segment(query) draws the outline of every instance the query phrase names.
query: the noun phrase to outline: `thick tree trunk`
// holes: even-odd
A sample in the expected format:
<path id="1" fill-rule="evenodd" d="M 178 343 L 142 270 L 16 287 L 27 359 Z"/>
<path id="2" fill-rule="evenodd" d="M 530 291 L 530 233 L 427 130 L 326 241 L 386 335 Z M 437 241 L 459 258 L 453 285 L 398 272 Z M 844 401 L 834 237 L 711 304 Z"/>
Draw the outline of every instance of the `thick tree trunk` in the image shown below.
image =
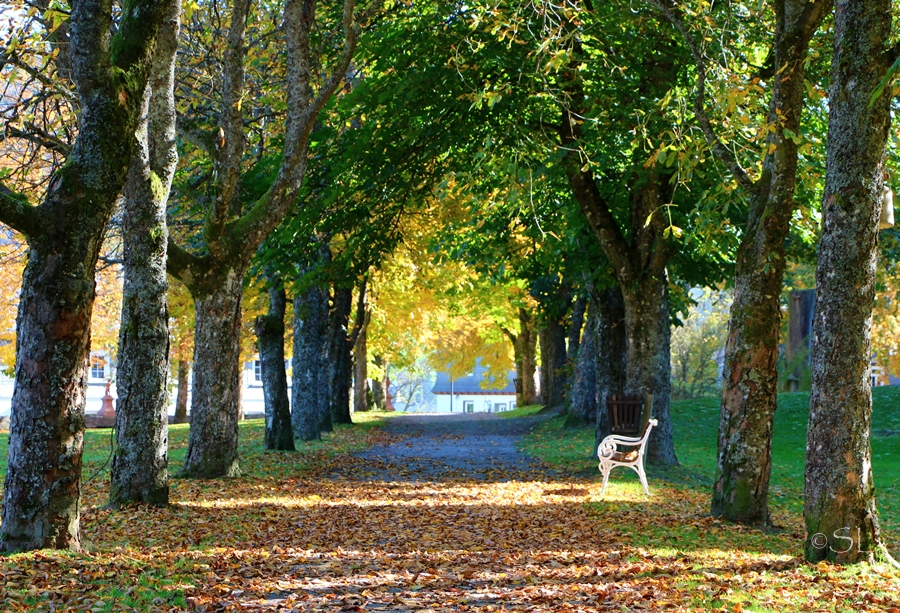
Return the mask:
<path id="1" fill-rule="evenodd" d="M 883 201 L 884 153 L 890 122 L 890 86 L 870 103 L 871 96 L 886 73 L 891 60 L 887 51 L 891 35 L 891 3 L 887 0 L 873 0 L 869 2 L 837 2 L 835 16 L 835 37 L 831 73 L 826 186 L 823 199 L 824 228 L 819 248 L 816 276 L 817 296 L 812 354 L 812 386 L 807 441 L 805 484 L 806 559 L 812 561 L 827 559 L 845 564 L 873 559 L 876 548 L 883 548 L 877 516 L 871 464 L 870 432 L 871 408 L 871 333 L 875 287 L 877 230 Z"/>
<path id="2" fill-rule="evenodd" d="M 167 386 L 169 349 L 166 259 L 168 235 L 166 220 L 166 205 L 177 161 L 174 95 L 174 64 L 180 18 L 180 5 L 174 4 L 157 41 L 157 49 L 144 101 L 144 116 L 136 135 L 138 146 L 130 168 L 125 190 L 123 219 L 124 275 L 123 299 L 118 351 L 116 421 L 116 446 L 112 460 L 109 504 L 113 506 L 135 502 L 168 505 L 168 391 Z"/>
<path id="3" fill-rule="evenodd" d="M 774 78 L 768 118 L 783 127 L 770 135 L 768 143 L 773 151 L 765 157 L 762 177 L 753 188 L 747 226 L 738 252 L 734 296 L 726 345 L 716 473 L 711 512 L 715 516 L 753 525 L 765 525 L 770 521 L 767 503 L 771 463 L 771 437 L 778 390 L 777 366 L 781 312 L 780 298 L 785 262 L 785 241 L 796 204 L 794 200 L 798 154 L 797 144 L 787 135 L 799 133 L 805 91 L 804 68 L 809 41 L 825 14 L 826 2 L 811 3 L 804 0 L 787 0 L 777 16 L 773 65 L 779 68 Z"/>
<path id="4" fill-rule="evenodd" d="M 621 288 L 625 307 L 626 361 L 626 377 L 625 394 L 653 394 L 653 415 L 658 421 L 658 425 L 652 429 L 646 452 L 648 461 L 653 464 L 678 465 L 674 449 L 669 408 L 671 367 L 670 362 L 670 319 L 668 309 L 668 282 L 664 273 L 657 277 L 645 276 L 639 283 Z"/>
<path id="5" fill-rule="evenodd" d="M 368 411 L 372 408 L 374 403 L 370 389 L 367 370 L 367 328 L 365 325 L 360 331 L 357 341 L 355 345 L 353 358 L 354 364 L 354 411 L 363 412 Z"/>
<path id="6" fill-rule="evenodd" d="M 596 422 L 595 451 L 602 439 L 611 434 L 606 404 L 607 395 L 624 393 L 627 375 L 627 340 L 625 332 L 625 308 L 621 290 L 618 285 L 595 294 L 592 299 L 592 307 L 597 309 L 598 319 L 596 330 L 597 407 Z"/>
<path id="7" fill-rule="evenodd" d="M 0 550 L 13 551 L 47 548 L 80 549 L 80 503 L 82 454 L 90 320 L 94 297 L 93 265 L 86 269 L 72 253 L 66 253 L 76 242 L 72 237 L 59 236 L 57 240 L 31 242 L 20 298 L 17 331 L 16 383 L 12 403 L 7 473 L 5 483 Z M 90 249 L 91 261 L 96 262 L 100 241 L 98 232 L 93 241 L 84 236 L 77 242 Z"/>
<path id="8" fill-rule="evenodd" d="M 177 374 L 178 386 L 176 398 L 174 421 L 177 424 L 188 423 L 188 392 L 190 369 L 190 362 L 182 359 L 177 361 Z"/>
<path id="9" fill-rule="evenodd" d="M 542 366 L 541 375 L 542 388 L 541 392 L 544 404 L 550 407 L 563 407 L 565 400 L 566 335 L 566 327 L 562 321 L 548 316 L 539 329 L 540 346 Z"/>
<path id="10" fill-rule="evenodd" d="M 193 296 L 196 313 L 190 436 L 185 462 L 180 472 L 181 477 L 204 478 L 239 476 L 237 448 L 238 444 L 238 425 L 240 397 L 240 339 L 242 286 L 246 263 L 241 263 L 217 273 L 211 272 L 210 276 L 221 283 L 214 283 L 207 294 Z"/>
<path id="11" fill-rule="evenodd" d="M 371 386 L 372 400 L 375 408 L 382 411 L 386 410 L 386 397 L 384 380 L 381 378 L 376 378 L 371 380 Z M 377 355 L 373 357 L 373 363 L 377 366 L 386 370 L 386 365 L 382 357 Z"/>
<path id="12" fill-rule="evenodd" d="M 520 391 L 517 398 L 518 407 L 538 404 L 538 400 L 535 379 L 537 368 L 536 360 L 537 356 L 537 330 L 534 316 L 524 308 L 519 308 L 520 331 L 516 337 L 514 350 L 516 363 L 517 376 L 520 381 Z"/>
<path id="13" fill-rule="evenodd" d="M 330 361 L 333 372 L 332 377 L 331 416 L 333 424 L 352 424 L 350 409 L 350 392 L 352 381 L 352 363 L 351 344 L 348 338 L 348 329 L 352 304 L 353 288 L 335 287 L 333 311 L 331 315 L 330 344 Z"/>
<path id="14" fill-rule="evenodd" d="M 295 451 L 285 367 L 284 345 L 286 298 L 284 287 L 277 278 L 269 278 L 269 283 L 276 283 L 269 290 L 269 311 L 267 315 L 257 317 L 255 326 L 257 335 L 265 411 L 265 449 L 270 450 Z"/>
<path id="15" fill-rule="evenodd" d="M 328 337 L 328 292 L 313 285 L 296 294 L 294 298 L 294 346 L 292 362 L 293 379 L 292 386 L 291 417 L 294 435 L 298 439 L 308 441 L 320 439 L 326 417 L 330 420 L 330 372 L 327 353 Z"/>
<path id="16" fill-rule="evenodd" d="M 0 219 L 26 235 L 30 248 L 19 300 L 15 384 L 11 408 L 8 459 L 0 533 L 0 552 L 46 548 L 79 549 L 81 476 L 84 418 L 91 313 L 95 296 L 94 272 L 102 239 L 116 199 L 123 188 L 135 145 L 134 138 L 157 31 L 168 6 L 165 2 L 135 0 L 131 13 L 141 15 L 140 26 L 133 17 L 122 18 L 118 34 L 110 42 L 111 4 L 89 0 L 72 4 L 70 22 L 73 75 L 81 101 L 77 140 L 65 164 L 55 175 L 39 208 L 0 185 Z"/>
<path id="17" fill-rule="evenodd" d="M 588 309 L 588 314 L 583 333 L 574 363 L 574 369 L 570 387 L 567 396 L 567 410 L 566 427 L 578 427 L 594 423 L 597 414 L 599 403 L 597 381 L 597 346 L 596 342 L 599 322 L 599 315 L 597 306 L 590 305 Z"/>

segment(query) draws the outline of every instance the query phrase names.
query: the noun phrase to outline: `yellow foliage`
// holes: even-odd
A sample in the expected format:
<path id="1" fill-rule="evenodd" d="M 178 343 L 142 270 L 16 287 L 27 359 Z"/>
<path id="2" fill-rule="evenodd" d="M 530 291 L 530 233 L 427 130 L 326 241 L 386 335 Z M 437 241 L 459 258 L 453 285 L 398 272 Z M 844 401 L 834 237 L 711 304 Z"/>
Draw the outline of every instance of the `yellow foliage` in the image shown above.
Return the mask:
<path id="1" fill-rule="evenodd" d="M 437 232 L 443 232 L 449 223 L 466 215 L 466 202 L 451 196 L 408 218 L 405 229 L 405 241 L 372 276 L 372 312 L 368 340 L 370 356 L 383 356 L 391 365 L 402 368 L 409 367 L 423 359 L 434 369 L 446 371 L 453 377 L 460 377 L 472 369 L 477 358 L 488 370 L 487 384 L 505 379 L 513 364 L 512 345 L 501 332 L 501 327 L 518 332 L 518 319 L 514 305 L 529 300 L 523 290 L 515 285 L 493 285 L 461 262 L 445 260 L 437 263 L 429 245 Z"/>
<path id="2" fill-rule="evenodd" d="M 15 324 L 19 294 L 22 282 L 22 275 L 24 270 L 26 249 L 24 238 L 19 235 L 5 231 L 5 226 L 0 230 L 4 235 L 0 241 L 0 304 L 0 368 L 10 374 L 14 370 L 15 358 Z"/>

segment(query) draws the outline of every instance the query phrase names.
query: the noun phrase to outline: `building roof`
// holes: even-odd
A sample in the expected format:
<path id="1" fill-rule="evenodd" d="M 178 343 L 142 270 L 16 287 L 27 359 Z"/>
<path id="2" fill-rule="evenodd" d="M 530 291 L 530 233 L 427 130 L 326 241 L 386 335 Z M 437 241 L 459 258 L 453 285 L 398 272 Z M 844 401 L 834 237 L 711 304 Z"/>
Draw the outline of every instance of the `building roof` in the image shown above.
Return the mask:
<path id="1" fill-rule="evenodd" d="M 510 371 L 505 386 L 493 389 L 483 389 L 481 385 L 487 369 L 477 363 L 471 375 L 453 380 L 452 385 L 452 393 L 456 395 L 463 394 L 512 395 L 516 393 L 514 382 L 515 371 Z M 437 395 L 451 393 L 451 382 L 447 372 L 438 372 L 436 378 L 432 393 Z"/>

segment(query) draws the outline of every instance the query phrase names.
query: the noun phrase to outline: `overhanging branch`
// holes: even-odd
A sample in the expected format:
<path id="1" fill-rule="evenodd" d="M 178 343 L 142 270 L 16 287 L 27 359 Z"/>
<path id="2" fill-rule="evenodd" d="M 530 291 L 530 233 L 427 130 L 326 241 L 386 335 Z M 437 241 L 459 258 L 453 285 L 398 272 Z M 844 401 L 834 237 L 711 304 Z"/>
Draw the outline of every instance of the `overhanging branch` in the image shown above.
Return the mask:
<path id="1" fill-rule="evenodd" d="M 733 152 L 722 143 L 712 126 L 705 109 L 705 91 L 707 70 L 704 56 L 697 42 L 688 29 L 678 10 L 667 0 L 649 0 L 653 5 L 658 8 L 668 22 L 681 34 L 689 48 L 694 59 L 697 70 L 696 92 L 693 109 L 699 126 L 707 142 L 717 157 L 734 176 L 740 185 L 749 191 L 753 191 L 754 183 L 740 164 Z"/>

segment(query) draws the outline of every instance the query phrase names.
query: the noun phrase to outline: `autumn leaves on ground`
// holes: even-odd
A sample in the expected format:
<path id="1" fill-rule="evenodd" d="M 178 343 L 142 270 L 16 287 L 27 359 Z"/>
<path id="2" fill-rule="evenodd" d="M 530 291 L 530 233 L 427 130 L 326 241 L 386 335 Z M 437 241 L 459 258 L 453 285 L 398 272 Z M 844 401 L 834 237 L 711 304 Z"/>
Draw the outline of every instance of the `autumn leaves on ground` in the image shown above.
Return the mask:
<path id="1" fill-rule="evenodd" d="M 210 481 L 172 480 L 172 505 L 164 509 L 137 506 L 115 511 L 101 508 L 108 493 L 103 472 L 87 483 L 83 523 L 90 550 L 81 554 L 47 551 L 10 556 L 0 561 L 0 599 L 4 611 L 517 611 L 678 610 L 891 611 L 900 607 L 896 575 L 877 566 L 844 570 L 826 565 L 810 566 L 800 560 L 803 539 L 800 515 L 788 511 L 779 513 L 780 532 L 766 533 L 715 521 L 708 516 L 708 491 L 658 475 L 651 478 L 651 496 L 644 496 L 630 472 L 615 473 L 610 489 L 602 497 L 594 463 L 583 453 L 580 472 L 577 454 L 552 466 L 518 453 L 513 444 L 539 450 L 550 440 L 560 440 L 559 422 L 544 414 L 511 419 L 366 415 L 365 423 L 346 427 L 295 454 L 262 452 L 260 422 L 242 423 L 242 478 Z M 90 432 L 87 479 L 103 465 L 104 432 Z M 177 426 L 171 432 L 172 457 L 182 458 L 187 431 Z M 571 440 L 583 439 L 587 433 L 575 431 Z"/>

